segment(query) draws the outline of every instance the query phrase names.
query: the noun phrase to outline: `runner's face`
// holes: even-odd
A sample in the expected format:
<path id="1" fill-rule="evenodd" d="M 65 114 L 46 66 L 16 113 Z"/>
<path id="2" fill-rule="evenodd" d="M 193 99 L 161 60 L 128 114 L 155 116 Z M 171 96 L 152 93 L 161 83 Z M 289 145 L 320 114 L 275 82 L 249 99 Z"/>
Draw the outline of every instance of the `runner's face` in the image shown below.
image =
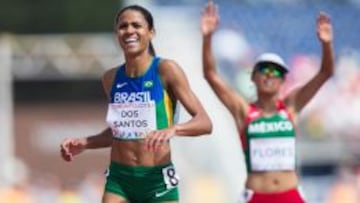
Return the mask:
<path id="1" fill-rule="evenodd" d="M 262 63 L 264 64 L 259 64 L 256 68 L 253 77 L 253 81 L 255 84 L 259 93 L 274 94 L 278 92 L 280 88 L 283 83 L 285 75 L 284 74 L 281 70 L 280 68 L 275 65 L 268 63 Z"/>
<path id="2" fill-rule="evenodd" d="M 126 56 L 127 55 L 136 55 L 143 52 L 148 50 L 149 44 L 153 36 L 153 30 L 149 30 L 148 24 L 141 12 L 134 10 L 129 9 L 123 12 L 119 17 L 118 22 L 116 26 L 116 30 L 117 38 Z"/>

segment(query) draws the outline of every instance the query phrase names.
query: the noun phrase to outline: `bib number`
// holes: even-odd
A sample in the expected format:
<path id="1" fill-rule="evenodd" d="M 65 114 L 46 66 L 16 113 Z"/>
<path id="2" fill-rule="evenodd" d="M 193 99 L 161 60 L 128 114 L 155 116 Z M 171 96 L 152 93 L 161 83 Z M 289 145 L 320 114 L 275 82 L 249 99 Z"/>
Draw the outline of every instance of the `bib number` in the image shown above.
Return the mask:
<path id="1" fill-rule="evenodd" d="M 163 176 L 165 184 L 166 184 L 166 188 L 169 189 L 176 187 L 179 183 L 179 178 L 174 167 L 175 166 L 169 166 L 167 167 L 162 169 Z"/>

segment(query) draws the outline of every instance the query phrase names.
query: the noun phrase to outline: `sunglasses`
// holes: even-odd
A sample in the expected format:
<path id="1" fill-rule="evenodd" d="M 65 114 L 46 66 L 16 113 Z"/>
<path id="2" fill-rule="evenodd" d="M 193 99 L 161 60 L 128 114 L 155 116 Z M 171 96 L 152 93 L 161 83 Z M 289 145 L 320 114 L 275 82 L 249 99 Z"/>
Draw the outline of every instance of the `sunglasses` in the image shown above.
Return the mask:
<path id="1" fill-rule="evenodd" d="M 267 63 L 263 63 L 258 65 L 256 70 L 260 73 L 264 75 L 268 75 L 270 74 L 275 77 L 278 78 L 284 78 L 285 73 L 279 69 L 279 67 L 273 64 Z"/>

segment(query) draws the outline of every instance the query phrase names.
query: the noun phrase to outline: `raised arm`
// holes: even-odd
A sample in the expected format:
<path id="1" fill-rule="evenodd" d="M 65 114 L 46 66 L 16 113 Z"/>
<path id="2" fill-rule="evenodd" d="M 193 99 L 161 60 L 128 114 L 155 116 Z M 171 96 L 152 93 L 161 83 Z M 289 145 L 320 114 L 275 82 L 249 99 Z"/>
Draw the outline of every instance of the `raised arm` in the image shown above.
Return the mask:
<path id="1" fill-rule="evenodd" d="M 322 47 L 322 56 L 321 67 L 319 71 L 308 83 L 289 94 L 289 95 L 285 100 L 289 105 L 293 105 L 296 112 L 301 111 L 305 105 L 309 102 L 318 91 L 323 84 L 333 75 L 334 71 L 334 56 L 332 42 L 333 38 L 333 34 L 331 21 L 328 15 L 321 11 L 317 18 L 317 34 L 318 38 L 321 43 Z"/>
<path id="2" fill-rule="evenodd" d="M 211 46 L 212 36 L 216 29 L 219 22 L 218 7 L 211 1 L 209 1 L 206 6 L 202 13 L 201 20 L 201 28 L 203 39 L 202 56 L 203 66 L 203 70 L 204 76 L 207 81 L 218 97 L 231 113 L 235 119 L 237 124 L 242 123 L 245 114 L 248 108 L 248 105 L 244 98 L 229 86 L 218 74 L 216 70 L 216 64 L 215 59 L 213 55 Z"/>

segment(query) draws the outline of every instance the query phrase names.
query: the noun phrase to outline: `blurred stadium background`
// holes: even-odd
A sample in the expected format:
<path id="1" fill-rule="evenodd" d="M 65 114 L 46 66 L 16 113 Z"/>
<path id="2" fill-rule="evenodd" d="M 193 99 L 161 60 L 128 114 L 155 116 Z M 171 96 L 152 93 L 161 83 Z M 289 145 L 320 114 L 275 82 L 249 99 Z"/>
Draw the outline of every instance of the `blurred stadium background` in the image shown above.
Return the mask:
<path id="1" fill-rule="evenodd" d="M 182 179 L 180 187 L 182 203 L 234 203 L 240 200 L 246 174 L 240 145 L 231 116 L 217 99 L 201 76 L 201 36 L 199 28 L 200 11 L 206 0 L 160 0 L 126 1 L 110 0 L 106 1 L 84 0 L 73 1 L 17 0 L 0 0 L 0 126 L 1 130 L 0 155 L 0 203 L 100 203 L 104 179 L 103 173 L 109 161 L 109 149 L 88 151 L 69 163 L 62 161 L 59 155 L 59 145 L 63 138 L 85 136 L 96 133 L 105 127 L 106 100 L 102 90 L 100 79 L 104 71 L 123 62 L 122 55 L 113 33 L 113 19 L 118 9 L 125 5 L 137 3 L 146 7 L 153 13 L 155 20 L 156 36 L 154 41 L 155 49 L 160 56 L 174 59 L 182 66 L 190 81 L 192 87 L 208 111 L 214 123 L 214 135 L 196 138 L 175 138 L 172 142 L 174 162 Z M 319 11 L 326 11 L 331 16 L 334 27 L 336 59 L 336 76 L 328 82 L 300 116 L 298 143 L 298 169 L 301 180 L 301 185 L 309 203 L 356 203 L 360 202 L 360 45 L 360 0 L 224 0 L 217 2 L 220 6 L 221 23 L 213 42 L 221 74 L 235 88 L 250 100 L 254 99 L 254 88 L 249 79 L 253 59 L 259 53 L 266 51 L 278 52 L 292 68 L 285 87 L 290 88 L 306 82 L 319 68 L 321 50 L 315 32 L 315 19 Z M 180 120 L 188 119 L 188 114 L 181 109 Z"/>

